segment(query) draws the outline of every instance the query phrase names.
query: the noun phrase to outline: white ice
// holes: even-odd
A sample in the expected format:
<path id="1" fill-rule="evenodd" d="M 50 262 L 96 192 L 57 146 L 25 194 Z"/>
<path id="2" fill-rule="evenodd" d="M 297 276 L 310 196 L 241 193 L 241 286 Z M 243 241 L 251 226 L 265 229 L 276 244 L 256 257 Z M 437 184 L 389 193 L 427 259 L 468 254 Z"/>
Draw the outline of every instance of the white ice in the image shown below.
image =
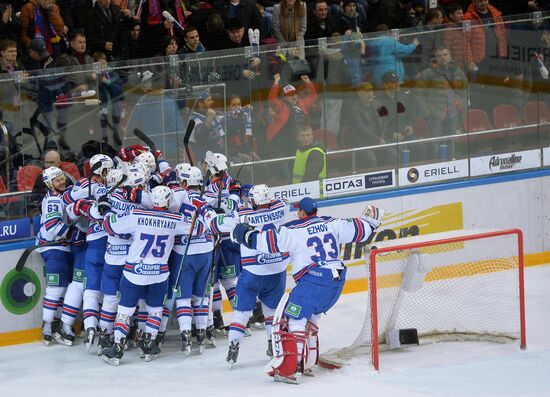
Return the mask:
<path id="1" fill-rule="evenodd" d="M 201 356 L 193 355 L 185 359 L 180 355 L 178 333 L 171 334 L 159 358 L 149 363 L 141 362 L 135 351 L 127 351 L 119 367 L 113 367 L 104 363 L 94 354 L 84 352 L 82 339 L 77 339 L 78 345 L 71 348 L 55 345 L 47 347 L 37 343 L 0 348 L 0 397 L 53 396 L 59 397 L 68 396 L 218 396 L 223 397 L 248 395 L 307 396 L 320 396 L 411 397 L 415 396 L 454 397 L 518 397 L 550 397 L 550 266 L 529 267 L 526 271 L 527 351 L 520 351 L 518 343 L 496 344 L 488 342 L 446 342 L 380 354 L 381 371 L 377 374 L 368 363 L 368 358 L 356 359 L 350 365 L 339 370 L 316 369 L 316 376 L 303 378 L 301 386 L 275 383 L 264 372 L 266 340 L 264 331 L 253 330 L 253 335 L 243 341 L 237 366 L 230 371 L 226 367 L 227 340 L 218 339 L 218 348 L 208 350 Z M 363 292 L 343 296 L 320 324 L 321 350 L 349 344 L 355 337 L 364 315 L 365 296 Z"/>

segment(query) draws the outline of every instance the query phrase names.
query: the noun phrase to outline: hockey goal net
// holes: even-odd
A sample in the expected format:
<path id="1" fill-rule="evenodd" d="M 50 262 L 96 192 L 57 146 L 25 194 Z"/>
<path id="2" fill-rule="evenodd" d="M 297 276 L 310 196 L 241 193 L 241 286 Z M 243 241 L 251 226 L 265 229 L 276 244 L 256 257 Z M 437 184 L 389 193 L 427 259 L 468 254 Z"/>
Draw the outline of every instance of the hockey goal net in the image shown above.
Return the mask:
<path id="1" fill-rule="evenodd" d="M 321 365 L 339 367 L 354 357 L 370 355 L 375 369 L 379 370 L 379 352 L 411 343 L 410 335 L 417 336 L 420 344 L 442 341 L 480 340 L 498 342 L 519 340 L 522 349 L 526 347 L 525 330 L 523 272 L 523 247 L 522 232 L 518 229 L 505 230 L 465 230 L 418 236 L 374 243 L 366 248 L 367 274 L 369 287 L 366 296 L 366 317 L 359 335 L 350 346 L 340 349 L 332 349 L 321 355 Z"/>

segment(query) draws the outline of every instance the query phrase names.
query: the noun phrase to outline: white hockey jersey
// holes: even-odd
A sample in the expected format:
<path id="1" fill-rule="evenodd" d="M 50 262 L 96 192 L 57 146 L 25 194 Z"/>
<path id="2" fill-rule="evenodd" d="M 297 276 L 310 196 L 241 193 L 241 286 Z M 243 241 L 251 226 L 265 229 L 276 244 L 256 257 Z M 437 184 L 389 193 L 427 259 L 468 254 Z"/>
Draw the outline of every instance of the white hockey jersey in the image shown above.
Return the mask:
<path id="1" fill-rule="evenodd" d="M 125 235 L 115 235 L 117 236 L 110 235 L 108 236 L 105 254 L 105 263 L 109 265 L 125 265 L 129 249 L 132 242 L 132 234 L 127 234 Z M 140 204 L 128 202 L 125 198 L 123 189 L 118 189 L 110 195 L 109 200 L 111 204 L 111 211 L 115 213 L 118 216 L 128 215 L 133 208 L 143 208 Z"/>
<path id="2" fill-rule="evenodd" d="M 69 220 L 66 213 L 62 195 L 53 191 L 48 191 L 41 204 L 41 213 L 40 230 L 36 237 L 36 244 L 39 245 L 55 241 L 60 241 L 59 245 L 53 245 L 37 249 L 37 253 L 55 249 L 65 251 L 70 251 L 70 247 L 64 242 L 69 232 Z"/>
<path id="3" fill-rule="evenodd" d="M 91 192 L 91 198 L 97 200 L 106 193 L 108 189 L 102 184 L 92 180 L 90 189 L 89 188 L 89 182 L 87 178 L 80 178 L 72 188 L 65 191 L 63 195 L 63 200 L 66 205 L 72 204 L 79 199 L 84 199 L 89 198 L 89 189 Z M 94 222 L 90 222 L 87 234 L 86 241 L 92 241 L 106 236 L 107 234 L 103 229 L 100 223 Z"/>
<path id="4" fill-rule="evenodd" d="M 350 218 L 344 219 L 325 217 L 312 216 L 303 219 L 290 222 L 279 228 L 268 230 L 257 235 L 256 242 L 256 247 L 259 251 L 267 253 L 286 252 L 290 253 L 290 260 L 292 264 L 292 273 L 295 280 L 297 280 L 312 268 L 319 267 L 332 270 L 336 277 L 338 270 L 345 267 L 340 257 L 339 244 L 354 242 L 365 242 L 373 231 L 370 225 L 364 220 L 360 218 Z"/>
<path id="5" fill-rule="evenodd" d="M 198 218 L 195 225 L 195 229 L 192 236 L 187 254 L 190 255 L 211 252 L 213 249 L 213 236 L 209 229 L 204 224 L 202 220 Z M 181 213 L 185 218 L 186 222 L 190 225 L 195 214 L 196 210 L 192 203 L 193 199 L 200 198 L 200 193 L 195 191 L 178 188 L 173 190 L 174 197 L 173 202 L 177 202 L 179 206 L 177 212 Z M 174 251 L 179 254 L 184 255 L 188 239 L 188 234 L 183 234 L 176 237 L 174 247 Z"/>
<path id="6" fill-rule="evenodd" d="M 182 214 L 159 210 L 131 209 L 127 215 L 121 216 L 109 214 L 104 218 L 103 227 L 112 236 L 131 234 L 134 241 L 130 246 L 124 270 L 125 277 L 132 283 L 138 285 L 148 285 L 158 283 L 166 280 L 169 274 L 168 259 L 173 248 L 175 236 L 179 234 L 188 233 L 189 225 Z"/>
<path id="7" fill-rule="evenodd" d="M 239 216 L 247 216 L 247 222 L 259 231 L 265 231 L 273 229 L 282 224 L 289 210 L 289 204 L 281 200 L 272 200 L 268 207 L 262 207 L 255 210 L 250 208 L 240 207 L 234 216 L 216 216 L 211 223 L 211 227 L 214 232 L 219 233 L 225 231 L 230 231 L 239 220 Z M 265 275 L 276 274 L 286 270 L 289 262 L 289 254 L 285 252 L 267 253 L 252 249 L 242 245 L 240 246 L 241 260 L 241 264 L 243 268 L 252 273 L 258 275 Z"/>

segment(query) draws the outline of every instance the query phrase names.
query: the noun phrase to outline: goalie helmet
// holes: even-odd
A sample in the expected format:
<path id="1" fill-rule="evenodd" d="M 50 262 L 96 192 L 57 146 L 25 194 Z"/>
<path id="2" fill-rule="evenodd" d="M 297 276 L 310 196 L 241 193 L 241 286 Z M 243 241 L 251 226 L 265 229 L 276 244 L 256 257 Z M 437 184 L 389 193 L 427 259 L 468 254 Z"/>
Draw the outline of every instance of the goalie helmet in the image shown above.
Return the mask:
<path id="1" fill-rule="evenodd" d="M 94 169 L 94 174 L 104 177 L 106 177 L 108 170 L 114 167 L 114 163 L 112 159 L 108 156 L 104 154 L 97 154 L 90 158 L 90 169 L 96 168 L 96 164 L 100 163 L 100 165 L 95 171 Z"/>
<path id="2" fill-rule="evenodd" d="M 134 160 L 134 164 L 141 164 L 145 170 L 149 175 L 151 175 L 155 172 L 156 168 L 156 163 L 154 154 L 149 151 L 139 154 Z"/>
<path id="3" fill-rule="evenodd" d="M 172 196 L 172 190 L 165 186 L 156 186 L 151 192 L 151 199 L 153 203 L 154 207 L 161 208 L 166 208 L 169 206 Z"/>
<path id="4" fill-rule="evenodd" d="M 204 160 L 207 165 L 208 169 L 212 174 L 216 174 L 223 171 L 227 170 L 227 160 L 226 156 L 220 153 L 212 153 L 211 151 L 207 151 L 205 156 L 205 160 Z"/>
<path id="5" fill-rule="evenodd" d="M 53 180 L 58 177 L 64 175 L 63 171 L 60 168 L 53 166 L 44 170 L 42 173 L 43 180 L 48 189 L 52 190 L 56 190 L 55 189 L 53 185 Z"/>
<path id="6" fill-rule="evenodd" d="M 127 172 L 128 177 L 126 185 L 134 187 L 144 187 L 148 181 L 147 174 L 142 164 L 136 163 L 129 168 Z"/>
<path id="7" fill-rule="evenodd" d="M 188 163 L 181 163 L 177 164 L 174 170 L 176 174 L 176 176 L 178 183 L 180 183 L 184 180 L 183 177 L 184 174 L 188 174 L 189 170 L 192 166 Z"/>
<path id="8" fill-rule="evenodd" d="M 266 184 L 258 184 L 251 189 L 249 193 L 249 198 L 254 206 L 257 206 L 269 204 L 272 200 L 269 188 Z"/>
<path id="9" fill-rule="evenodd" d="M 124 174 L 122 170 L 120 169 L 110 169 L 107 174 L 106 179 L 106 183 L 107 187 L 112 187 L 116 185 L 122 178 Z"/>
<path id="10" fill-rule="evenodd" d="M 187 172 L 183 174 L 183 176 L 182 180 L 187 182 L 187 186 L 199 186 L 203 184 L 203 178 L 201 170 L 197 167 L 190 167 L 188 171 Z"/>

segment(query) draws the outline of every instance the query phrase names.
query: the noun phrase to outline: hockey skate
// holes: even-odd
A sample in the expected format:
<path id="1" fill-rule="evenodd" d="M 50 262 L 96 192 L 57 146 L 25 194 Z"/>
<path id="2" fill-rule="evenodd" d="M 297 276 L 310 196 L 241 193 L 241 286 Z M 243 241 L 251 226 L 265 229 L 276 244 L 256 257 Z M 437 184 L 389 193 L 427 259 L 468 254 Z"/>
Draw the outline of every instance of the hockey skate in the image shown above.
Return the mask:
<path id="1" fill-rule="evenodd" d="M 279 374 L 275 374 L 273 377 L 275 382 L 282 382 L 292 384 L 300 384 L 301 380 L 302 374 L 301 372 L 297 372 L 293 375 L 289 376 L 284 376 Z"/>
<path id="2" fill-rule="evenodd" d="M 84 343 L 87 352 L 89 352 L 91 348 L 94 343 L 97 330 L 93 327 L 88 327 L 86 330 L 86 335 Z"/>
<path id="3" fill-rule="evenodd" d="M 163 345 L 165 340 L 166 334 L 166 332 L 158 332 L 156 339 L 155 338 L 156 344 L 160 347 L 158 348 L 162 348 Z"/>
<path id="4" fill-rule="evenodd" d="M 252 328 L 259 329 L 263 329 L 265 328 L 264 321 L 265 323 L 265 318 L 263 313 L 262 306 L 261 302 L 257 302 L 256 307 L 253 311 L 252 315 L 249 320 L 250 325 Z"/>
<path id="5" fill-rule="evenodd" d="M 144 356 L 145 362 L 149 362 L 155 359 L 160 354 L 161 350 L 160 348 L 152 338 L 152 335 L 149 333 L 144 333 L 143 336 L 142 349 Z"/>
<path id="6" fill-rule="evenodd" d="M 71 326 L 62 322 L 57 322 L 53 331 L 53 339 L 60 344 L 67 346 L 72 346 L 75 340 L 75 336 L 71 328 Z"/>
<path id="7" fill-rule="evenodd" d="M 191 331 L 189 330 L 185 330 L 181 332 L 182 345 L 181 350 L 186 358 L 189 356 L 191 352 Z"/>
<path id="8" fill-rule="evenodd" d="M 52 340 L 52 325 L 53 324 L 44 322 L 42 328 L 42 341 L 44 345 L 49 346 L 51 344 Z"/>
<path id="9" fill-rule="evenodd" d="M 120 360 L 123 356 L 125 348 L 127 341 L 124 337 L 119 341 L 121 342 L 116 342 L 110 347 L 104 349 L 101 353 L 101 357 L 103 361 L 111 365 L 117 366 L 120 364 Z"/>
<path id="10" fill-rule="evenodd" d="M 270 338 L 267 342 L 268 342 L 268 346 L 266 351 L 266 355 L 272 359 L 273 357 L 273 351 L 272 342 Z"/>
<path id="11" fill-rule="evenodd" d="M 213 319 L 214 325 L 213 323 L 214 331 L 214 336 L 218 337 L 224 337 L 226 336 L 228 331 L 227 330 L 224 324 L 223 316 L 220 310 L 216 310 L 213 314 Z"/>
<path id="12" fill-rule="evenodd" d="M 230 343 L 226 360 L 228 364 L 228 368 L 231 369 L 236 364 L 239 352 L 239 342 L 234 341 Z"/>
<path id="13" fill-rule="evenodd" d="M 206 329 L 197 329 L 197 337 L 196 337 L 199 350 L 199 354 L 201 354 L 203 353 L 205 349 L 206 335 Z"/>
<path id="14" fill-rule="evenodd" d="M 106 329 L 101 329 L 99 333 L 98 346 L 98 350 L 96 354 L 101 355 L 104 349 L 107 349 L 112 347 L 114 342 L 112 338 L 114 334 L 108 334 Z"/>
<path id="15" fill-rule="evenodd" d="M 214 327 L 215 326 L 211 325 L 207 327 L 206 332 L 206 342 L 207 346 L 214 348 L 216 347 L 216 341 L 214 333 Z"/>

